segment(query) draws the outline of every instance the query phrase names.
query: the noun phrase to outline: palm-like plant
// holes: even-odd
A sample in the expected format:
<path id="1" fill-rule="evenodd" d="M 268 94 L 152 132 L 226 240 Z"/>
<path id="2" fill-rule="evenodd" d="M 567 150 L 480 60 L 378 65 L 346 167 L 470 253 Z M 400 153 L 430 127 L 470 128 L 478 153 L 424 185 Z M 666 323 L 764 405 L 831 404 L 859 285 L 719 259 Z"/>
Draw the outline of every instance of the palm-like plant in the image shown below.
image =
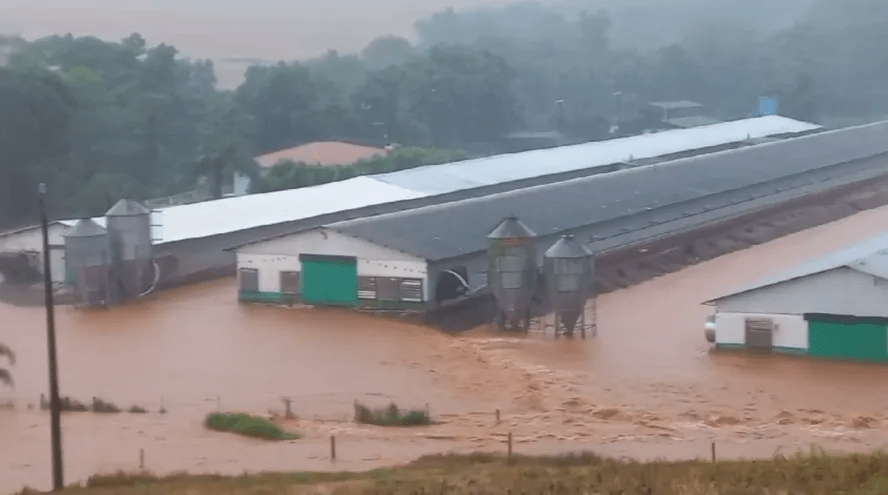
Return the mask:
<path id="1" fill-rule="evenodd" d="M 15 355 L 11 349 L 7 346 L 1 343 L 0 344 L 0 357 L 5 356 L 9 362 L 10 366 L 15 366 Z M 0 368 L 0 384 L 4 384 L 11 387 L 13 386 L 13 382 L 11 374 L 9 370 L 4 368 Z"/>

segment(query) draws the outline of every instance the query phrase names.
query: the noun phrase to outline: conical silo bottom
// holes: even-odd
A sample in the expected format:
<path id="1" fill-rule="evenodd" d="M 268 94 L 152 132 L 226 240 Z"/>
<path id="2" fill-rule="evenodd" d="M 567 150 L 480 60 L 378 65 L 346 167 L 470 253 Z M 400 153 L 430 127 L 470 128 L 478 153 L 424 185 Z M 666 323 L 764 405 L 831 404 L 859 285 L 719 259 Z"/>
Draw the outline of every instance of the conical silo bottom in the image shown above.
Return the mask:
<path id="1" fill-rule="evenodd" d="M 558 313 L 557 317 L 564 330 L 570 332 L 574 330 L 581 314 L 581 310 L 569 310 L 567 311 L 562 311 Z"/>

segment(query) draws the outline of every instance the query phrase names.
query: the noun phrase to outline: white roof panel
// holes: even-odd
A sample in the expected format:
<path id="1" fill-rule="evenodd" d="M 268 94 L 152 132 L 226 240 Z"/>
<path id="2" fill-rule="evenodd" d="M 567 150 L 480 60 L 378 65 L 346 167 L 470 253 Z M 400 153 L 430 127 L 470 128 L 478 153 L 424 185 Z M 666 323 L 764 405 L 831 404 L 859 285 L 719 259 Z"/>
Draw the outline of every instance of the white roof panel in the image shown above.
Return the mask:
<path id="1" fill-rule="evenodd" d="M 888 234 L 883 234 L 852 245 L 846 248 L 812 260 L 788 270 L 772 275 L 732 293 L 707 302 L 712 302 L 766 287 L 843 267 L 849 268 L 875 276 L 888 279 Z"/>
<path id="2" fill-rule="evenodd" d="M 336 212 L 391 202 L 420 198 L 428 195 L 374 180 L 368 177 L 357 177 L 347 180 L 314 186 L 283 191 L 226 198 L 211 201 L 161 208 L 152 213 L 153 223 L 157 225 L 154 234 L 158 244 L 211 236 L 257 227 L 299 220 Z M 97 216 L 94 221 L 106 228 L 106 218 Z M 65 220 L 59 222 L 70 227 L 76 224 L 76 220 Z"/>
<path id="3" fill-rule="evenodd" d="M 720 123 L 688 129 L 681 129 L 590 143 L 487 157 L 448 164 L 428 166 L 372 176 L 376 179 L 405 188 L 430 194 L 438 194 L 560 173 L 613 164 L 630 160 L 630 155 L 635 159 L 643 159 L 723 145 L 750 139 L 756 139 L 784 134 L 793 134 L 820 129 L 820 126 L 774 115 Z"/>
<path id="4" fill-rule="evenodd" d="M 426 196 L 426 194 L 408 190 L 365 177 L 356 177 L 351 179 L 316 186 L 262 194 L 255 194 L 164 208 L 155 213 L 155 221 L 159 223 L 160 243 L 172 242 L 221 234 L 262 226 L 288 222 L 351 209 L 404 200 L 414 199 Z"/>

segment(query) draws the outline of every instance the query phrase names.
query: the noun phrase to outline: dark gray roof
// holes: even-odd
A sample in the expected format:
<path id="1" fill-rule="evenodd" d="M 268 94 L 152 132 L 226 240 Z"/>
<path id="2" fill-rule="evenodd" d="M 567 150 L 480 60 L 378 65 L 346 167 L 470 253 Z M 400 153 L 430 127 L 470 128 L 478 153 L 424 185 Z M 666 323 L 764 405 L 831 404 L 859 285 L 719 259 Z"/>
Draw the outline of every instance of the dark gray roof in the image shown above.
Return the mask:
<path id="1" fill-rule="evenodd" d="M 90 219 L 81 219 L 76 223 L 74 227 L 65 234 L 65 237 L 92 237 L 107 235 L 107 230 L 99 225 L 94 221 Z"/>
<path id="2" fill-rule="evenodd" d="M 553 245 L 546 251 L 544 256 L 547 258 L 569 259 L 584 258 L 591 257 L 593 254 L 584 244 L 576 240 L 572 234 L 563 236 Z"/>
<path id="3" fill-rule="evenodd" d="M 507 239 L 530 238 L 536 237 L 536 233 L 517 218 L 513 216 L 509 216 L 509 217 L 501 221 L 502 222 L 487 235 L 487 239 Z"/>
<path id="4" fill-rule="evenodd" d="M 540 235 L 550 235 L 710 195 L 718 194 L 826 167 L 888 154 L 888 121 L 712 154 L 488 196 L 332 224 L 333 229 L 430 260 L 442 260 L 485 250 L 490 226 L 514 214 Z"/>
<path id="5" fill-rule="evenodd" d="M 126 199 L 120 199 L 106 214 L 106 216 L 127 216 L 146 215 L 150 214 L 150 210 L 137 201 Z"/>

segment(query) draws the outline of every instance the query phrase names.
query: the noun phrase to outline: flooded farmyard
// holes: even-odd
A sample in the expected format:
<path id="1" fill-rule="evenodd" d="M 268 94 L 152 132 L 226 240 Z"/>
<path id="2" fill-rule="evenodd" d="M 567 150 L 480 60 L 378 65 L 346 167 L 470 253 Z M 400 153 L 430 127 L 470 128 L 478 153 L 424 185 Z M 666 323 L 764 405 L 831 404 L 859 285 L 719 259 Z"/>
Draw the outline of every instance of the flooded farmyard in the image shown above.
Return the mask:
<path id="1" fill-rule="evenodd" d="M 145 468 L 160 473 L 178 471 L 237 473 L 270 470 L 362 469 L 405 462 L 425 453 L 448 451 L 501 450 L 510 431 L 520 452 L 587 450 L 639 458 L 709 456 L 710 441 L 717 441 L 720 457 L 772 455 L 777 449 L 793 451 L 813 443 L 842 450 L 870 450 L 888 441 L 888 413 L 878 388 L 888 369 L 878 365 L 826 362 L 793 357 L 711 353 L 701 330 L 708 308 L 699 304 L 782 267 L 790 249 L 796 259 L 809 259 L 872 235 L 872 226 L 888 221 L 888 208 L 880 208 L 728 255 L 598 298 L 598 336 L 585 340 L 558 340 L 532 332 L 527 338 L 500 335 L 487 327 L 453 337 L 433 330 L 350 311 L 286 308 L 237 303 L 235 282 L 226 280 L 160 293 L 148 300 L 107 310 L 88 312 L 60 306 L 58 322 L 62 395 L 86 402 L 97 396 L 127 409 L 134 404 L 149 410 L 146 414 L 65 413 L 63 423 L 67 481 L 78 482 L 97 472 L 139 469 L 139 450 L 145 450 Z M 0 410 L 0 437 L 7 447 L 0 451 L 1 490 L 8 493 L 26 486 L 49 488 L 49 414 L 39 410 L 40 395 L 47 390 L 45 324 L 43 309 L 0 306 L 0 339 L 16 350 L 15 390 L 0 390 L 0 400 L 11 400 L 15 408 Z M 203 416 L 218 409 L 281 417 L 284 397 L 292 397 L 295 419 L 280 421 L 306 438 L 273 444 L 205 430 Z M 357 425 L 351 422 L 353 401 L 427 408 L 438 423 L 431 427 L 390 429 Z M 329 435 L 338 436 L 337 462 L 329 460 Z"/>

